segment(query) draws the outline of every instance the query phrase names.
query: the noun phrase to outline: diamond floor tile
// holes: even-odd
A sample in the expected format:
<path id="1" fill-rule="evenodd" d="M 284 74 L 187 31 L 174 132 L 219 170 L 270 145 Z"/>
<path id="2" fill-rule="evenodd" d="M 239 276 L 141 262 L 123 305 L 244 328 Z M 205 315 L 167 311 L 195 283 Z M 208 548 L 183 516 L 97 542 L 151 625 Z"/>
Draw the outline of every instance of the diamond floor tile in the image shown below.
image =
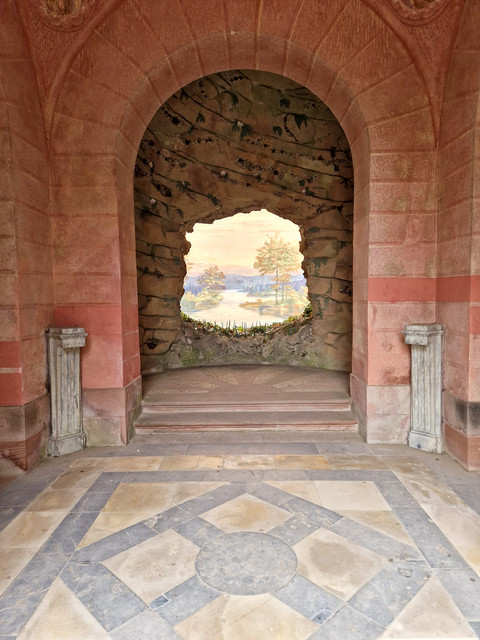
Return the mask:
<path id="1" fill-rule="evenodd" d="M 234 499 L 201 515 L 201 517 L 225 532 L 244 531 L 249 531 L 266 532 L 284 522 L 292 516 L 289 512 L 268 503 L 253 496 L 245 495 Z"/>
<path id="2" fill-rule="evenodd" d="M 98 449 L 51 462 L 43 484 L 34 492 L 28 476 L 7 485 L 3 491 L 10 511 L 0 535 L 0 558 L 5 559 L 0 574 L 0 638 L 27 640 L 87 640 L 179 640 L 252 640 L 367 640 L 423 637 L 476 638 L 480 628 L 477 516 L 451 487 L 479 488 L 480 477 L 456 470 L 451 460 L 438 476 L 431 468 L 433 458 L 405 447 L 386 447 L 377 454 L 374 447 L 358 442 L 292 443 L 292 455 L 282 442 L 256 447 L 255 442 L 237 442 L 234 448 L 197 439 L 189 457 L 188 444 L 173 443 L 130 446 L 115 451 Z M 433 466 L 440 468 L 445 457 L 436 455 Z M 281 383 L 281 376 L 272 381 L 265 370 L 266 383 Z M 18 506 L 12 486 L 18 486 Z M 452 487 L 445 484 L 446 477 L 452 478 Z M 314 456 L 315 446 L 323 455 Z"/>

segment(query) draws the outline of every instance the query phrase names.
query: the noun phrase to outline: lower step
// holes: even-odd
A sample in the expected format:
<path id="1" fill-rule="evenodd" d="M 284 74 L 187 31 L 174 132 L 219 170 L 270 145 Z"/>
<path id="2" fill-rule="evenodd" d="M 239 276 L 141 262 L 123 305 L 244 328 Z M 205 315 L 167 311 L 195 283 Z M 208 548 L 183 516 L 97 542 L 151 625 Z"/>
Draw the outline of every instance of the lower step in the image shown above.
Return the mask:
<path id="1" fill-rule="evenodd" d="M 283 411 L 276 412 L 251 411 L 247 412 L 216 411 L 199 413 L 195 412 L 177 412 L 157 414 L 153 413 L 143 413 L 135 424 L 137 432 L 196 429 L 200 430 L 221 429 L 230 429 L 234 428 L 262 430 L 269 429 L 279 429 L 345 430 L 357 432 L 358 424 L 356 416 L 350 411 Z"/>
<path id="2" fill-rule="evenodd" d="M 144 398 L 142 406 L 144 413 L 151 413 L 164 414 L 205 412 L 210 414 L 217 411 L 230 412 L 289 412 L 309 412 L 342 411 L 350 409 L 351 401 L 350 397 L 345 391 L 313 392 L 298 392 L 254 393 L 237 394 L 217 392 L 213 393 L 183 394 L 160 394 L 150 393 Z"/>

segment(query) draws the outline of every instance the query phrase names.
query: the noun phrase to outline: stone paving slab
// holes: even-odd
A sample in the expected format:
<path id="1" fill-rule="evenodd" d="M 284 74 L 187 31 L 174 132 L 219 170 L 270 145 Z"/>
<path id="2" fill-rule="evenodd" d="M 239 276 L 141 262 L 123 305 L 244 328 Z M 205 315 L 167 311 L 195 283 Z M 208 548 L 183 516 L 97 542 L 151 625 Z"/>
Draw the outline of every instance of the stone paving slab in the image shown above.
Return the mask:
<path id="1" fill-rule="evenodd" d="M 244 598 L 270 598 L 269 603 L 281 603 L 281 616 L 296 616 L 315 628 L 309 640 L 320 638 L 372 639 L 387 635 L 398 619 L 403 620 L 427 584 L 436 579 L 451 600 L 452 627 L 480 637 L 480 577 L 445 531 L 430 519 L 398 477 L 384 465 L 388 455 L 394 457 L 391 449 L 370 468 L 373 448 L 352 441 L 350 468 L 306 469 L 300 466 L 313 455 L 311 446 L 291 450 L 271 444 L 261 452 L 248 445 L 243 452 L 216 447 L 215 456 L 244 455 L 247 463 L 250 455 L 295 456 L 299 468 L 281 469 L 244 469 L 144 471 L 104 471 L 97 459 L 123 458 L 127 467 L 132 451 L 105 452 L 106 456 L 72 455 L 36 474 L 38 487 L 27 476 L 5 486 L 7 504 L 0 511 L 8 535 L 9 523 L 21 514 L 21 510 L 59 479 L 60 487 L 80 483 L 83 494 L 71 508 L 65 510 L 56 527 L 42 545 L 32 550 L 33 556 L 0 596 L 0 638 L 16 638 L 44 599 L 58 575 L 87 614 L 92 617 L 112 640 L 134 640 L 160 637 L 166 640 L 190 639 L 181 634 L 194 626 L 193 622 L 212 603 L 227 603 L 229 614 L 246 610 Z M 229 579 L 213 588 L 196 574 L 148 603 L 115 575 L 103 564 L 168 531 L 202 550 L 231 534 L 224 534 L 222 517 L 213 524 L 203 517 L 213 510 L 241 503 L 246 498 L 250 509 L 264 509 L 267 530 L 245 538 L 275 541 L 289 549 L 317 534 L 319 539 L 338 540 L 347 550 L 364 549 L 374 553 L 382 560 L 363 585 L 345 590 L 341 598 L 329 591 L 330 585 L 315 584 L 315 571 L 307 578 L 296 571 L 280 588 L 263 576 L 265 594 L 249 595 L 230 593 Z M 130 484 L 142 492 L 141 483 L 161 489 L 166 484 L 213 482 L 226 483 L 198 495 L 125 527 L 120 516 L 118 528 L 88 545 L 81 542 L 87 532 L 105 512 L 105 506 L 117 489 Z M 322 490 L 314 502 L 290 492 L 298 482 L 306 490 L 300 495 L 310 495 L 317 483 L 333 483 L 356 490 L 361 482 L 373 483 L 391 517 L 396 516 L 413 543 L 408 544 L 352 517 L 338 505 L 333 509 L 321 505 Z M 343 440 L 323 449 L 318 458 L 339 456 L 344 466 L 348 448 Z M 469 489 L 464 494 L 472 500 L 474 486 L 480 487 L 480 474 L 454 486 Z M 185 455 L 184 445 L 170 449 L 171 461 Z M 268 517 L 277 517 L 280 511 L 288 515 L 281 524 L 268 525 Z M 215 574 L 215 556 L 209 556 L 206 576 Z M 212 455 L 206 442 L 191 456 Z M 79 469 L 99 469 L 87 482 L 85 474 L 75 475 Z M 411 461 L 428 460 L 430 469 L 435 466 L 430 458 L 413 453 Z M 135 458 L 152 457 L 152 451 L 145 446 Z M 15 504 L 15 494 L 10 487 L 17 486 L 19 505 Z M 171 563 L 182 563 L 172 550 Z M 480 540 L 471 540 L 472 548 L 480 547 Z M 448 476 L 456 475 L 448 461 Z M 354 508 L 371 508 L 361 502 Z M 266 483 L 280 481 L 280 488 Z M 262 565 L 260 557 L 251 570 Z M 333 556 L 321 562 L 335 563 Z M 334 563 L 328 569 L 334 575 Z"/>

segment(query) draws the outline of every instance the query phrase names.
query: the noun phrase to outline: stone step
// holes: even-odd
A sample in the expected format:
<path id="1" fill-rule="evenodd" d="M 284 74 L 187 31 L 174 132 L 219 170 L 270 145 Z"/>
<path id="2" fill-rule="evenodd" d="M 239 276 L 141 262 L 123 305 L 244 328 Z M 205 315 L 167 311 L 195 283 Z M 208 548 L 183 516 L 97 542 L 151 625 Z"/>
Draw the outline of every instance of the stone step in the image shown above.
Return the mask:
<path id="1" fill-rule="evenodd" d="M 159 394 L 151 393 L 146 396 L 142 404 L 143 413 L 167 414 L 171 412 L 181 413 L 225 411 L 240 412 L 310 411 L 345 411 L 350 409 L 351 400 L 348 394 L 343 391 L 313 392 L 297 392 L 261 393 L 236 394 L 215 391 L 215 393 L 201 394 Z"/>
<path id="2" fill-rule="evenodd" d="M 220 410 L 199 412 L 195 411 L 187 412 L 142 413 L 135 425 L 137 433 L 184 430 L 227 430 L 231 429 L 260 430 L 275 430 L 306 429 L 315 431 L 320 430 L 337 430 L 358 431 L 358 422 L 356 417 L 350 410 L 336 411 L 285 410 L 279 411 L 245 411 L 241 412 Z"/>

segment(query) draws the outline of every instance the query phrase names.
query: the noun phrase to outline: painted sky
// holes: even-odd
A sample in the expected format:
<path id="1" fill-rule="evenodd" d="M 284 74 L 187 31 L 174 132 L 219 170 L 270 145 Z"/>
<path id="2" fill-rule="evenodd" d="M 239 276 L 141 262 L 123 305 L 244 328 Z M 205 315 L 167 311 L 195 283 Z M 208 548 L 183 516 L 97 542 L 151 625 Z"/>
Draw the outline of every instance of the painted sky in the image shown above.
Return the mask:
<path id="1" fill-rule="evenodd" d="M 190 251 L 186 257 L 189 276 L 195 276 L 200 275 L 204 269 L 213 264 L 217 265 L 225 273 L 236 273 L 244 275 L 254 275 L 259 273 L 253 267 L 257 249 L 262 246 L 268 235 L 278 233 L 283 240 L 298 248 L 300 240 L 300 234 L 298 226 L 263 209 L 246 214 L 242 213 L 207 224 L 196 223 L 192 233 L 187 234 L 187 239 L 192 245 Z M 304 256 L 299 256 L 299 264 Z M 302 273 L 299 268 L 298 273 Z"/>

